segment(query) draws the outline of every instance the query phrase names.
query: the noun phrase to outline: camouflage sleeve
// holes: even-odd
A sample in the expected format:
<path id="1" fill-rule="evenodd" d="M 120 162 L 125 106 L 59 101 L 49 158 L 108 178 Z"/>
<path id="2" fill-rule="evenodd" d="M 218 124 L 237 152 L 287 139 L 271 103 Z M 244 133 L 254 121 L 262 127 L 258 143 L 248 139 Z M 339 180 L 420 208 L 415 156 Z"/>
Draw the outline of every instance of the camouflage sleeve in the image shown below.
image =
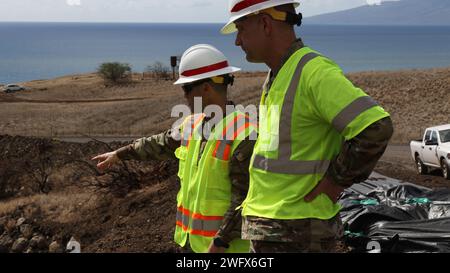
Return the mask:
<path id="1" fill-rule="evenodd" d="M 358 135 L 348 141 L 344 142 L 341 152 L 332 162 L 327 172 L 327 175 L 332 178 L 334 182 L 346 188 L 355 183 L 359 183 L 365 181 L 370 175 L 379 159 L 383 154 L 393 133 L 393 127 L 391 117 L 386 117 L 372 124 Z"/>
<path id="2" fill-rule="evenodd" d="M 152 160 L 164 160 L 168 159 L 175 158 L 175 150 L 180 146 L 179 133 L 179 128 L 174 128 L 176 129 L 171 129 L 159 134 L 135 140 L 134 143 L 127 146 L 121 148 L 116 151 L 119 158 L 123 160 L 127 160 L 132 159 L 143 161 Z"/>
<path id="3" fill-rule="evenodd" d="M 225 214 L 223 223 L 216 236 L 220 238 L 225 242 L 228 243 L 237 238 L 241 238 L 241 226 L 242 220 L 241 211 L 235 209 L 239 207 L 247 196 L 249 185 L 249 165 L 254 146 L 256 142 L 255 140 L 250 140 L 247 138 L 241 142 L 239 146 L 236 149 L 230 161 L 230 173 L 232 197 L 230 206 L 228 210 Z"/>

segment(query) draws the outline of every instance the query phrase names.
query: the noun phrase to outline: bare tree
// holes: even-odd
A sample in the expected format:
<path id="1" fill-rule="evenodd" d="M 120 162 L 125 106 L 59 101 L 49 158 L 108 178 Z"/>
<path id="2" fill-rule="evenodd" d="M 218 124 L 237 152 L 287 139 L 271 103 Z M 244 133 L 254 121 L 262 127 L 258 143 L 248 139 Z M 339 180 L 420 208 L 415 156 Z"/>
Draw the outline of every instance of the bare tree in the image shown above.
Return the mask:
<path id="1" fill-rule="evenodd" d="M 84 160 L 76 159 L 66 161 L 66 164 L 73 163 L 78 163 L 80 167 L 87 169 L 95 176 L 81 178 L 81 183 L 85 186 L 91 187 L 96 190 L 111 193 L 118 196 L 123 196 L 132 190 L 140 188 L 140 175 L 131 169 L 126 161 L 120 160 L 120 166 L 109 170 L 105 173 L 100 172 L 92 163 Z M 83 135 L 105 146 L 110 151 L 115 151 L 109 144 L 88 136 Z"/>
<path id="2" fill-rule="evenodd" d="M 166 80 L 170 78 L 170 69 L 162 63 L 158 61 L 154 63 L 154 64 L 147 67 L 146 72 L 151 72 L 155 77 L 155 78 L 159 80 L 162 79 Z"/>
<path id="3" fill-rule="evenodd" d="M 26 169 L 27 174 L 30 176 L 30 180 L 33 190 L 36 192 L 47 194 L 51 191 L 52 188 L 49 179 L 53 169 L 52 155 L 51 150 L 52 146 L 51 145 L 50 140 L 42 140 L 38 145 L 38 153 L 37 158 L 25 159 L 24 162 Z"/>

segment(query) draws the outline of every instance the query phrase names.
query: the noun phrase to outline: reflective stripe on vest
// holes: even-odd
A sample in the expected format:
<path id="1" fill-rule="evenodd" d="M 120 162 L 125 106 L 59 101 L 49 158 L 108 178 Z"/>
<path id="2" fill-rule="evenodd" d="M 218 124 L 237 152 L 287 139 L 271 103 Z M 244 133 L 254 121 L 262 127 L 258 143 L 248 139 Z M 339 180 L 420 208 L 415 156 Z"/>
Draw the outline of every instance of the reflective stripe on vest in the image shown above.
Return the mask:
<path id="1" fill-rule="evenodd" d="M 206 216 L 196 213 L 192 213 L 188 210 L 180 206 L 177 211 L 176 220 L 176 225 L 181 227 L 184 231 L 188 231 L 190 234 L 199 235 L 207 237 L 214 237 L 222 224 L 224 216 Z"/>
<path id="2" fill-rule="evenodd" d="M 189 146 L 189 143 L 192 137 L 194 128 L 198 125 L 198 123 L 202 121 L 204 117 L 204 114 L 199 114 L 201 115 L 193 115 L 187 118 L 190 120 L 188 120 L 185 125 L 187 127 L 183 129 L 183 136 L 181 140 L 181 145 L 187 147 Z"/>
<path id="3" fill-rule="evenodd" d="M 338 114 L 336 116 L 332 122 L 333 127 L 340 133 L 347 127 L 347 125 L 351 123 L 358 115 L 367 110 L 378 105 L 378 103 L 369 96 L 365 96 L 358 98 L 351 103 Z"/>
<path id="4" fill-rule="evenodd" d="M 278 159 L 272 159 L 259 155 L 255 155 L 253 163 L 253 168 L 275 173 L 300 175 L 313 174 L 324 174 L 327 170 L 330 164 L 330 160 L 315 160 L 311 161 L 291 160 L 292 150 L 292 142 L 291 138 L 292 126 L 292 122 L 291 118 L 293 114 L 295 96 L 299 85 L 303 69 L 307 63 L 320 55 L 316 53 L 312 52 L 303 56 L 299 62 L 294 73 L 284 98 L 279 125 L 279 152 Z M 362 97 L 357 99 L 339 113 L 333 120 L 333 124 L 338 132 L 342 132 L 351 121 L 357 116 L 366 110 L 377 105 L 370 97 Z"/>
<path id="5" fill-rule="evenodd" d="M 234 119 L 227 124 L 223 131 L 222 135 L 222 139 L 217 141 L 216 146 L 213 152 L 213 157 L 224 160 L 229 160 L 231 148 L 233 143 L 236 138 L 242 131 L 246 129 L 252 125 L 258 127 L 251 123 L 248 116 L 241 115 L 237 115 Z M 249 139 L 256 139 L 256 131 L 252 131 Z M 238 122 L 242 119 L 244 119 L 244 123 L 242 125 Z"/>

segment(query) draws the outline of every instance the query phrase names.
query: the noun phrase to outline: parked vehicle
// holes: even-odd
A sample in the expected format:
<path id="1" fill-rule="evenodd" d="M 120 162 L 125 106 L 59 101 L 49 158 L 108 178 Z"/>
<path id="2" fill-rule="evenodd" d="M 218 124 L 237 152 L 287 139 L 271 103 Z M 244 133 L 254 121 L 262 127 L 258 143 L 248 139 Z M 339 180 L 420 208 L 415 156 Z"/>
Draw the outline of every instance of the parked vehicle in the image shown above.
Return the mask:
<path id="1" fill-rule="evenodd" d="M 6 93 L 16 92 L 17 91 L 22 91 L 26 89 L 22 86 L 13 84 L 9 84 L 3 87 L 3 91 Z"/>
<path id="2" fill-rule="evenodd" d="M 416 164 L 417 171 L 421 174 L 425 174 L 434 169 L 441 169 L 445 178 L 450 179 L 450 124 L 440 126 L 427 128 L 424 133 L 422 140 L 411 141 L 410 146 L 411 150 L 411 154 Z"/>

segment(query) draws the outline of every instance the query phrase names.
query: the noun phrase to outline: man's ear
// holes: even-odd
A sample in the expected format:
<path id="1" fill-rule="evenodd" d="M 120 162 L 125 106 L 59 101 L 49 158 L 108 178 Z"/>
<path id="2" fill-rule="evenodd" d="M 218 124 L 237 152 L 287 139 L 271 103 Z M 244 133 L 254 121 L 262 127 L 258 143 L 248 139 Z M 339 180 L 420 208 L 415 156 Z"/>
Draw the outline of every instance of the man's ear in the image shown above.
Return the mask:
<path id="1" fill-rule="evenodd" d="M 264 14 L 261 14 L 261 21 L 260 21 L 262 25 L 263 29 L 264 32 L 266 36 L 271 36 L 273 28 L 273 19 L 269 16 L 271 15 L 266 14 L 262 13 Z"/>

